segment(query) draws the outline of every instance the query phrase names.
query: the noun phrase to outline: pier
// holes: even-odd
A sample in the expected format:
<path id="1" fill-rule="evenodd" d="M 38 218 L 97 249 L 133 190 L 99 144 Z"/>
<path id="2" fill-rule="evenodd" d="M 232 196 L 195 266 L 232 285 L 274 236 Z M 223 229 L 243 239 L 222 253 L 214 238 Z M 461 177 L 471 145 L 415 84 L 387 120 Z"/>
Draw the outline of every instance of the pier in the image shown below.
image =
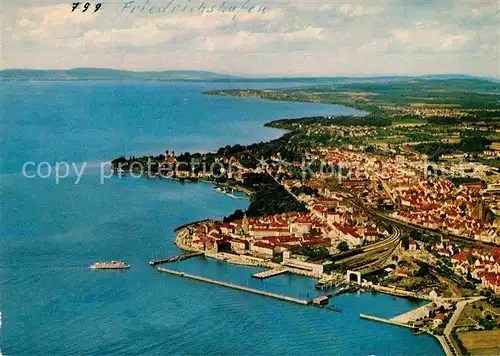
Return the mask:
<path id="1" fill-rule="evenodd" d="M 248 200 L 248 197 L 244 196 L 237 196 L 232 193 L 222 193 L 225 194 L 227 196 L 228 196 L 234 199 L 244 200 Z"/>
<path id="2" fill-rule="evenodd" d="M 238 196 L 234 194 L 234 190 L 235 191 L 233 188 L 230 192 L 228 189 L 224 188 L 217 187 L 213 190 L 215 191 L 230 197 L 234 199 L 248 200 L 248 196 L 247 195 L 243 196 Z"/>
<path id="3" fill-rule="evenodd" d="M 327 305 L 329 301 L 329 296 L 325 295 L 321 296 L 320 296 L 314 299 L 313 300 L 313 304 L 318 305 Z"/>
<path id="4" fill-rule="evenodd" d="M 224 183 L 218 183 L 214 185 L 214 190 L 216 190 L 218 188 L 222 190 L 227 190 L 238 191 L 243 193 L 247 195 L 247 197 L 248 197 L 255 193 L 253 191 L 242 186 L 237 185 L 235 186 L 229 186 L 228 184 Z M 245 200 L 246 198 L 246 197 L 244 198 Z"/>
<path id="5" fill-rule="evenodd" d="M 225 282 L 215 280 L 208 278 L 181 272 L 168 269 L 161 267 L 156 268 L 158 271 L 181 277 L 199 281 L 213 284 L 233 289 L 247 292 L 268 297 L 280 300 L 294 303 L 302 305 L 307 305 L 311 304 L 311 301 L 304 300 L 282 295 L 264 291 L 243 286 Z"/>
<path id="6" fill-rule="evenodd" d="M 381 318 L 364 314 L 360 314 L 360 318 L 370 320 L 384 323 L 394 325 L 408 328 L 412 329 L 413 327 L 407 324 L 400 323 L 389 319 Z"/>
<path id="7" fill-rule="evenodd" d="M 204 252 L 191 252 L 193 253 L 188 253 L 162 259 L 154 259 L 148 262 L 150 266 L 155 266 L 159 264 L 175 262 L 180 261 L 182 261 L 186 259 L 198 256 L 204 255 Z"/>
<path id="8" fill-rule="evenodd" d="M 289 269 L 280 267 L 272 269 L 271 269 L 261 272 L 256 273 L 251 276 L 254 278 L 261 279 L 265 279 L 273 277 L 281 274 L 288 273 L 289 271 Z"/>

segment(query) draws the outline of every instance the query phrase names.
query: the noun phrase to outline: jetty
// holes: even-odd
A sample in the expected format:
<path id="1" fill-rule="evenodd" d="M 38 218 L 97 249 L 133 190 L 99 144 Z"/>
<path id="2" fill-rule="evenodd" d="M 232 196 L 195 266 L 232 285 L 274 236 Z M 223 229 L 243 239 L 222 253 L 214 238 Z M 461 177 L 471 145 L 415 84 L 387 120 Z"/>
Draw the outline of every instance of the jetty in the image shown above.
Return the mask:
<path id="1" fill-rule="evenodd" d="M 313 304 L 318 305 L 327 305 L 329 301 L 329 296 L 325 295 L 321 296 L 320 296 L 314 299 L 313 300 Z"/>
<path id="2" fill-rule="evenodd" d="M 372 316 L 364 314 L 360 314 L 360 318 L 370 320 L 384 323 L 412 329 L 413 327 L 410 325 L 394 321 L 390 319 L 388 319 Z"/>
<path id="3" fill-rule="evenodd" d="M 275 268 L 271 269 L 261 272 L 256 273 L 251 276 L 254 278 L 261 279 L 265 279 L 273 277 L 281 274 L 288 273 L 289 271 L 289 269 L 281 267 L 277 267 L 279 268 Z"/>
<path id="4" fill-rule="evenodd" d="M 334 306 L 325 306 L 324 309 L 336 312 L 340 312 L 342 311 L 340 307 L 336 306 L 332 305 Z"/>
<path id="5" fill-rule="evenodd" d="M 233 189 L 229 190 L 228 188 L 222 187 L 215 187 L 214 190 L 215 191 L 235 199 L 247 200 L 248 198 L 248 196 L 238 196 L 234 194 L 235 190 Z"/>
<path id="6" fill-rule="evenodd" d="M 209 283 L 233 289 L 247 292 L 268 297 L 280 300 L 294 303 L 302 305 L 307 305 L 311 304 L 311 301 L 299 299 L 291 297 L 269 292 L 251 288 L 226 282 L 214 280 L 209 278 L 199 276 L 177 271 L 168 269 L 161 267 L 157 267 L 158 271 L 181 277 L 203 282 Z"/>
<path id="7" fill-rule="evenodd" d="M 177 261 L 181 261 L 194 257 L 204 255 L 204 252 L 194 252 L 190 253 L 187 253 L 176 256 L 160 259 L 154 259 L 149 261 L 149 265 L 151 266 L 155 266 L 159 264 L 177 262 Z"/>
<path id="8" fill-rule="evenodd" d="M 237 185 L 235 186 L 229 186 L 228 184 L 224 183 L 218 183 L 214 185 L 214 190 L 215 190 L 219 192 L 224 193 L 224 191 L 228 191 L 230 190 L 234 192 L 234 191 L 238 191 L 243 193 L 247 195 L 247 196 L 251 196 L 255 192 L 242 186 Z M 219 190 L 216 189 L 218 188 Z"/>
<path id="9" fill-rule="evenodd" d="M 235 193 L 224 193 L 225 195 L 230 197 L 234 199 L 244 200 L 248 200 L 248 197 L 244 196 L 238 196 L 233 194 Z"/>

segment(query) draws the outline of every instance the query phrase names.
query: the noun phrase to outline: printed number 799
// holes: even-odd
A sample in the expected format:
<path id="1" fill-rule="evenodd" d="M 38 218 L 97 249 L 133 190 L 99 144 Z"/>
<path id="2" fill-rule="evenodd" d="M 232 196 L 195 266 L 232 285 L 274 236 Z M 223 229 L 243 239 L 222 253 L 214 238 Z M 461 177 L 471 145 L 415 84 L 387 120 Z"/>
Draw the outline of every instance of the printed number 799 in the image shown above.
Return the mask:
<path id="1" fill-rule="evenodd" d="M 72 6 L 72 12 L 73 12 L 79 7 L 80 3 L 81 2 L 74 2 Z M 83 5 L 83 9 L 82 12 L 86 12 L 89 8 L 91 4 L 88 2 L 87 2 Z M 96 5 L 95 3 L 95 8 L 93 12 L 94 13 L 98 11 L 101 7 L 102 5 L 101 3 L 97 3 Z"/>

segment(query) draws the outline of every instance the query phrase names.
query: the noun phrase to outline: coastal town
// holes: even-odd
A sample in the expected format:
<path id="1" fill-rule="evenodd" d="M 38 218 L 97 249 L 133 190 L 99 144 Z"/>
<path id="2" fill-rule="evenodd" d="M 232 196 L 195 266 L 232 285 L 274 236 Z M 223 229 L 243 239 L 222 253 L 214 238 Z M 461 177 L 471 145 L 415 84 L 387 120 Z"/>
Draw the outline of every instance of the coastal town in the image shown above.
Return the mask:
<path id="1" fill-rule="evenodd" d="M 467 350 L 464 345 L 471 332 L 478 332 L 487 340 L 497 337 L 499 309 L 474 295 L 500 295 L 500 247 L 494 247 L 500 243 L 500 219 L 494 218 L 500 203 L 495 184 L 469 182 L 456 185 L 444 176 L 433 177 L 425 167 L 425 157 L 413 160 L 385 158 L 376 155 L 338 149 L 330 149 L 319 152 L 328 164 L 337 166 L 350 172 L 345 176 L 324 179 L 319 172 L 308 180 L 290 178 L 283 167 L 276 169 L 272 165 L 279 162 L 278 156 L 263 170 L 273 177 L 284 176 L 280 182 L 287 191 L 307 207 L 308 212 L 293 212 L 250 218 L 246 216 L 226 222 L 212 221 L 191 225 L 180 232 L 176 241 L 179 247 L 187 250 L 202 251 L 206 254 L 233 263 L 261 266 L 309 276 L 324 280 L 340 281 L 345 272 L 350 283 L 349 269 L 361 274 L 361 288 L 392 294 L 406 293 L 417 298 L 430 300 L 429 304 L 406 315 L 393 318 L 387 322 L 434 334 L 449 353 Z M 458 337 L 454 328 L 447 328 L 461 300 L 466 301 L 463 307 L 475 308 L 478 303 L 485 303 L 491 313 L 480 316 L 460 328 L 462 337 Z M 397 229 L 403 230 L 406 226 L 416 228 L 409 238 L 397 235 L 397 245 L 388 250 L 375 248 L 376 254 L 365 254 L 360 250 L 391 239 Z M 347 251 L 359 252 L 359 258 L 336 258 Z M 244 170 L 232 176 L 244 178 L 246 173 L 255 174 L 255 170 Z M 432 279 L 423 279 L 422 270 L 432 271 Z M 484 324 L 490 325 L 490 329 L 485 329 Z"/>
<path id="2" fill-rule="evenodd" d="M 381 118 L 363 117 L 358 118 L 332 117 L 277 120 L 266 126 L 289 130 L 280 139 L 260 144 L 227 146 L 211 153 L 179 154 L 169 151 L 157 156 L 117 158 L 112 163 L 115 174 L 146 173 L 151 178 L 175 179 L 185 183 L 206 182 L 213 184 L 216 191 L 237 199 L 248 196 L 250 204 L 246 211 L 238 210 L 221 220 L 206 220 L 187 224 L 178 229 L 175 242 L 182 250 L 235 264 L 263 267 L 268 270 L 253 277 L 265 279 L 286 272 L 317 278 L 317 290 L 326 290 L 328 298 L 353 289 L 426 300 L 427 304 L 390 320 L 362 314 L 363 318 L 410 328 L 416 333 L 434 334 L 448 355 L 466 354 L 487 344 L 489 350 L 500 350 L 497 340 L 500 329 L 500 173 L 500 125 L 489 119 L 498 109 L 417 108 L 410 113 L 427 122 L 415 122 L 415 116 L 406 122 L 400 115 L 408 115 L 409 109 L 379 106 L 387 114 Z M 465 120 L 444 125 L 440 121 L 448 118 Z"/>
<path id="3" fill-rule="evenodd" d="M 328 254 L 335 254 L 369 245 L 388 238 L 397 225 L 415 227 L 424 233 L 418 235 L 443 236 L 452 242 L 456 238 L 463 242 L 477 241 L 485 246 L 493 246 L 500 243 L 499 218 L 492 219 L 498 209 L 500 201 L 496 195 L 480 183 L 462 183 L 457 186 L 444 177 L 431 177 L 422 168 L 425 163 L 417 160 L 387 159 L 376 155 L 334 149 L 322 151 L 328 163 L 349 170 L 348 176 L 325 178 L 320 173 L 308 180 L 283 178 L 280 183 L 294 198 L 304 203 L 308 212 L 293 212 L 249 218 L 245 216 L 228 222 L 208 222 L 188 227 L 190 231 L 184 231 L 182 244 L 197 250 L 212 251 L 227 250 L 242 255 L 268 258 L 302 248 L 326 249 Z M 271 175 L 279 175 L 284 168 L 274 169 L 271 163 L 265 172 Z M 254 170 L 250 169 L 239 173 L 243 178 L 246 174 L 261 173 L 263 169 Z M 412 238 L 412 249 L 416 249 L 416 241 Z"/>
<path id="4" fill-rule="evenodd" d="M 0 81 L 1 142 L 0 301 L 0 356 L 463 356 L 500 356 L 500 0 L 139 0 L 105 1 L 6 0 L 2 3 Z"/>

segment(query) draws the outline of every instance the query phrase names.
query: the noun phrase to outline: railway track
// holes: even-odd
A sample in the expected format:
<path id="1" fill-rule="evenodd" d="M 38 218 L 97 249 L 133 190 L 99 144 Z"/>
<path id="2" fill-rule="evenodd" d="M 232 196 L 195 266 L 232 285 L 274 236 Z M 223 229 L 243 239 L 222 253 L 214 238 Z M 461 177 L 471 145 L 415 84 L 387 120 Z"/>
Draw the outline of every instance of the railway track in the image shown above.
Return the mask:
<path id="1" fill-rule="evenodd" d="M 339 265 L 343 264 L 347 264 L 351 270 L 352 269 L 364 268 L 368 265 L 373 265 L 379 263 L 384 263 L 392 254 L 399 244 L 401 237 L 401 232 L 396 228 L 393 233 L 393 235 L 386 239 L 375 244 L 366 247 L 366 249 L 355 255 L 350 255 L 343 259 L 338 259 L 334 262 Z"/>

